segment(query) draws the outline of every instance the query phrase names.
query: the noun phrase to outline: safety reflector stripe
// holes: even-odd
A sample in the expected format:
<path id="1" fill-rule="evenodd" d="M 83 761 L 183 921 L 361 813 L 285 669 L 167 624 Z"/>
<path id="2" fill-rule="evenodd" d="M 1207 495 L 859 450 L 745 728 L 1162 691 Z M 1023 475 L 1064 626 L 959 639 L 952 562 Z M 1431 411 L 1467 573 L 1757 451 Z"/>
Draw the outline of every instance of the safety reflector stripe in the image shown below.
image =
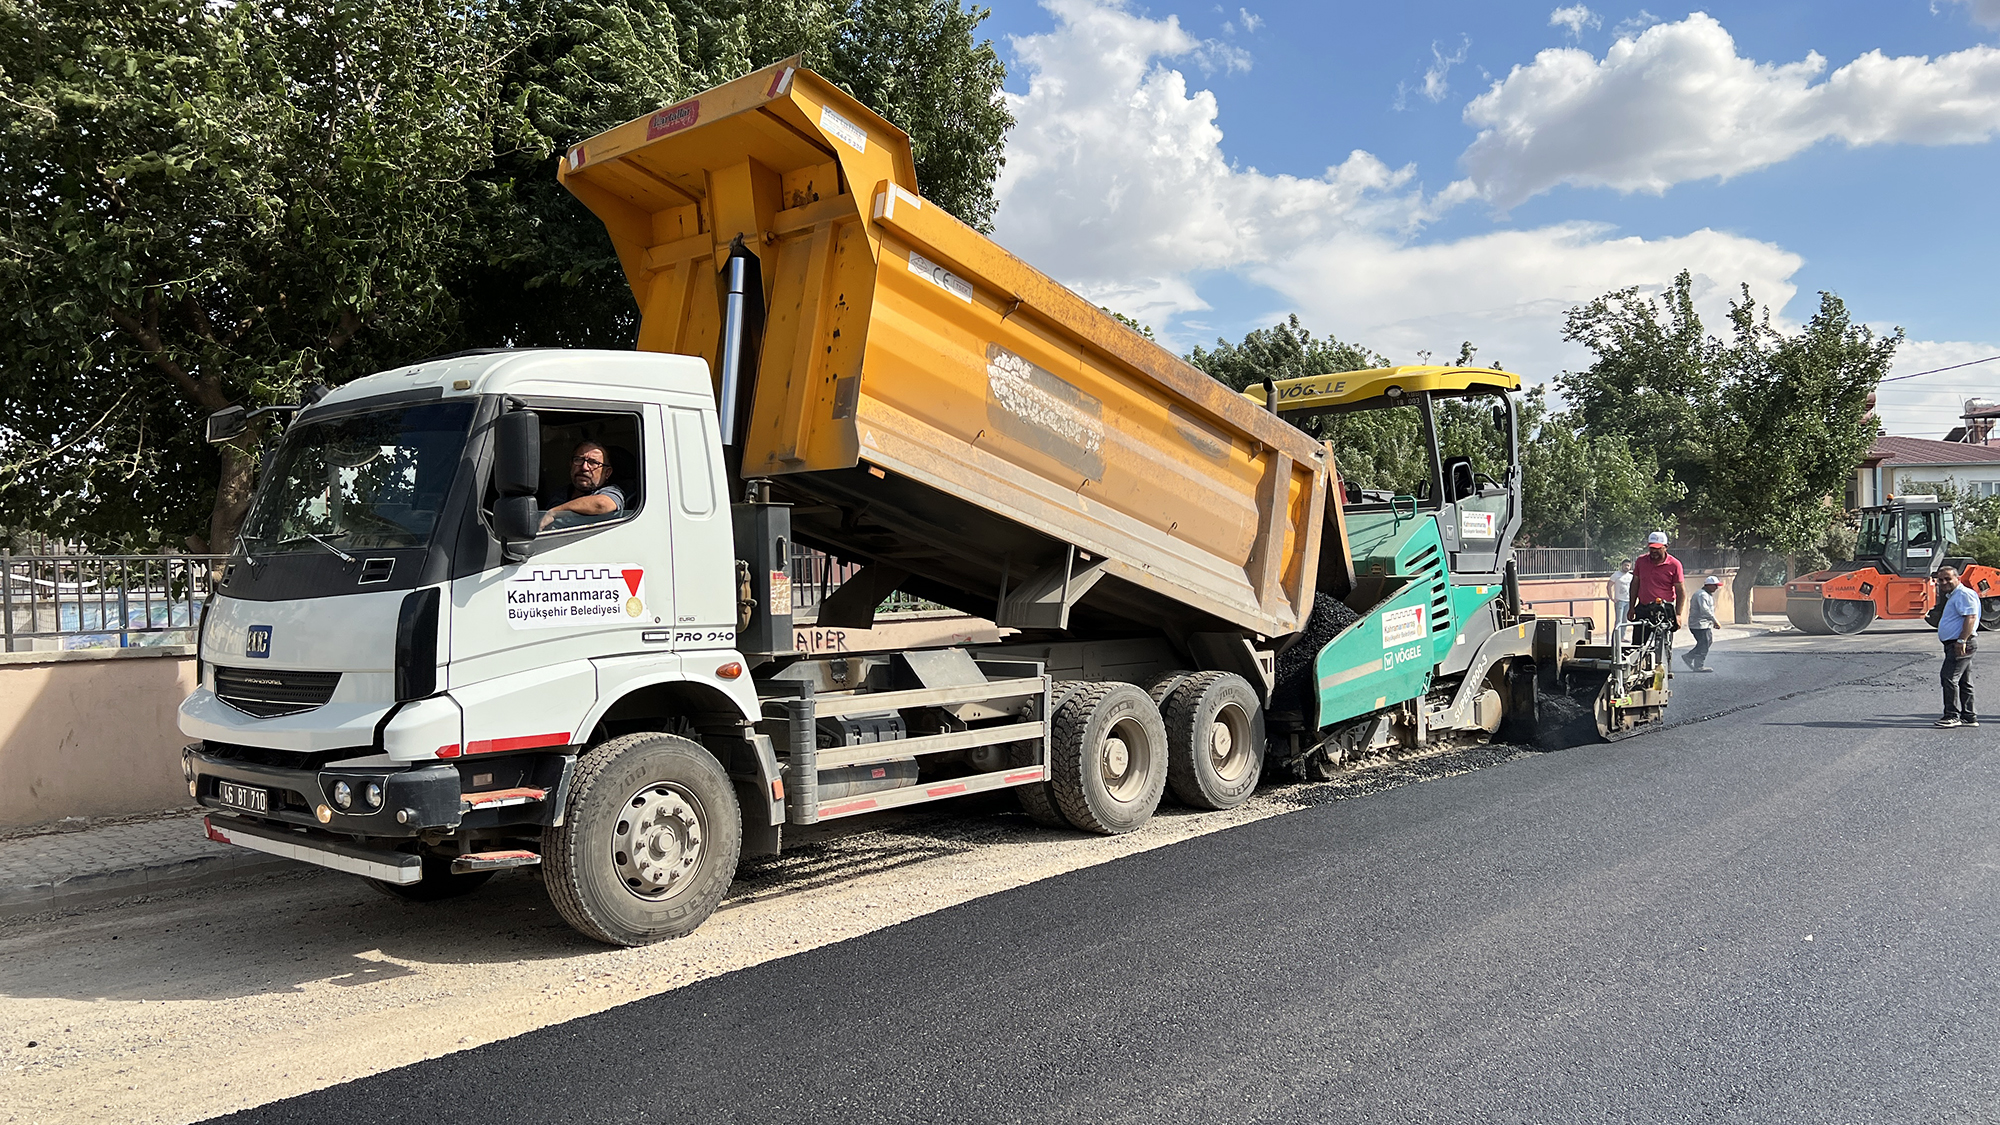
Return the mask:
<path id="1" fill-rule="evenodd" d="M 460 756 L 460 747 L 458 743 L 452 743 L 440 747 L 436 752 L 435 756 L 442 759 L 454 758 Z"/>
<path id="2" fill-rule="evenodd" d="M 466 745 L 466 754 L 495 753 L 526 749 L 568 745 L 571 737 L 568 732 L 473 741 Z"/>
<path id="3" fill-rule="evenodd" d="M 545 798 L 545 790 L 539 788 L 521 787 L 501 790 L 467 793 L 462 798 L 463 810 L 468 811 L 478 808 L 511 806 L 541 801 Z"/>
<path id="4" fill-rule="evenodd" d="M 1040 766 L 1035 768 L 1008 774 L 1004 779 L 1004 784 L 1012 784 L 1020 782 L 1039 780 L 1045 780 L 1044 771 Z"/>
<path id="5" fill-rule="evenodd" d="M 872 798 L 868 798 L 841 804 L 821 807 L 818 814 L 823 817 L 830 817 L 850 812 L 868 809 L 876 807 L 877 802 Z"/>
<path id="6" fill-rule="evenodd" d="M 966 792 L 966 786 L 962 783 L 932 787 L 926 790 L 928 796 L 937 797 Z"/>

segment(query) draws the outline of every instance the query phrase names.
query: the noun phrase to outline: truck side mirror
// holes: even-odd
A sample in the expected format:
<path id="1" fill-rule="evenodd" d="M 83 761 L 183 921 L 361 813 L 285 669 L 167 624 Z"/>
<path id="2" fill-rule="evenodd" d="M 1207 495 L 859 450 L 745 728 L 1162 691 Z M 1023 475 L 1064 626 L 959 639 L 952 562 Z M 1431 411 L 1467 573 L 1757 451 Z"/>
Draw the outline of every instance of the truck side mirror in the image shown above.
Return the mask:
<path id="1" fill-rule="evenodd" d="M 522 410 L 502 414 L 495 425 L 495 486 L 502 497 L 533 497 L 539 489 L 540 479 L 541 430 L 538 415 L 531 411 Z"/>
<path id="2" fill-rule="evenodd" d="M 510 544 L 532 541 L 539 533 L 541 515 L 536 498 L 532 496 L 501 497 L 496 503 L 495 518 L 496 528 L 503 543 Z"/>
<path id="3" fill-rule="evenodd" d="M 226 407 L 209 415 L 205 423 L 205 440 L 211 444 L 219 444 L 227 442 L 241 435 L 247 427 L 248 408 L 240 404 Z"/>

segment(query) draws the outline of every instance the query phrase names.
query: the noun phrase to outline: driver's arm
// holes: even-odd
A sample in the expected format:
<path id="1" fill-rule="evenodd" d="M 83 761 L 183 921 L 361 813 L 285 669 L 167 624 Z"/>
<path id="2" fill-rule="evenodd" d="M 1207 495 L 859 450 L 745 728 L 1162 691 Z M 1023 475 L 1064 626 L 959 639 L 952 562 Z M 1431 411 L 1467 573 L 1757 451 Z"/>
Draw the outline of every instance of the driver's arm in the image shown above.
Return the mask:
<path id="1" fill-rule="evenodd" d="M 548 530 L 559 513 L 570 512 L 582 516 L 600 516 L 615 513 L 618 509 L 618 503 L 609 496 L 593 493 L 557 505 L 542 512 L 540 525 L 543 530 Z"/>

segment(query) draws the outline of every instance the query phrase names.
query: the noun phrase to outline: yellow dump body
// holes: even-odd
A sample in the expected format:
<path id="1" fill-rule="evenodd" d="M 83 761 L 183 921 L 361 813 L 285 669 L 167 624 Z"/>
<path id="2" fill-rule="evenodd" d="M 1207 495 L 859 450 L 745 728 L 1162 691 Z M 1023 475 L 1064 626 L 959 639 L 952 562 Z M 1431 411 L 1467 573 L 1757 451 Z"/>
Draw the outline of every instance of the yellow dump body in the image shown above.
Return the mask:
<path id="1" fill-rule="evenodd" d="M 722 316 L 718 275 L 737 237 L 760 259 L 766 311 L 743 454 L 743 478 L 769 478 L 792 504 L 795 535 L 849 560 L 877 563 L 889 584 L 1027 628 L 1233 630 L 1276 636 L 1296 631 L 1310 610 L 1328 501 L 1328 457 L 1320 444 L 1134 332 L 919 196 L 907 136 L 793 59 L 716 88 L 578 144 L 562 159 L 561 181 L 606 223 L 642 313 L 638 348 L 703 356 L 716 369 Z"/>

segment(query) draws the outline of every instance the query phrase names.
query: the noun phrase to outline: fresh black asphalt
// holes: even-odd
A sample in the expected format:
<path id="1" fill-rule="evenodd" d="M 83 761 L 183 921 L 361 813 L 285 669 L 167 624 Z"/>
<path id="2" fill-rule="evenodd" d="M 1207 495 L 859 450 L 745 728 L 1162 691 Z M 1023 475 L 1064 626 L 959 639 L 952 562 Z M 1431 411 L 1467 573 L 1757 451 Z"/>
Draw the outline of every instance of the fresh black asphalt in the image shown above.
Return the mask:
<path id="1" fill-rule="evenodd" d="M 1935 645 L 1916 633 L 1870 633 L 1858 638 L 1751 642 L 1716 654 L 1717 675 L 1677 677 L 1673 727 L 1624 742 L 1517 759 L 1479 771 L 1322 805 L 1046 880 L 867 935 L 514 1038 L 243 1112 L 225 1121 L 313 1123 L 508 1122 L 1991 1122 L 2000 1118 L 2000 726 L 1936 732 Z"/>

